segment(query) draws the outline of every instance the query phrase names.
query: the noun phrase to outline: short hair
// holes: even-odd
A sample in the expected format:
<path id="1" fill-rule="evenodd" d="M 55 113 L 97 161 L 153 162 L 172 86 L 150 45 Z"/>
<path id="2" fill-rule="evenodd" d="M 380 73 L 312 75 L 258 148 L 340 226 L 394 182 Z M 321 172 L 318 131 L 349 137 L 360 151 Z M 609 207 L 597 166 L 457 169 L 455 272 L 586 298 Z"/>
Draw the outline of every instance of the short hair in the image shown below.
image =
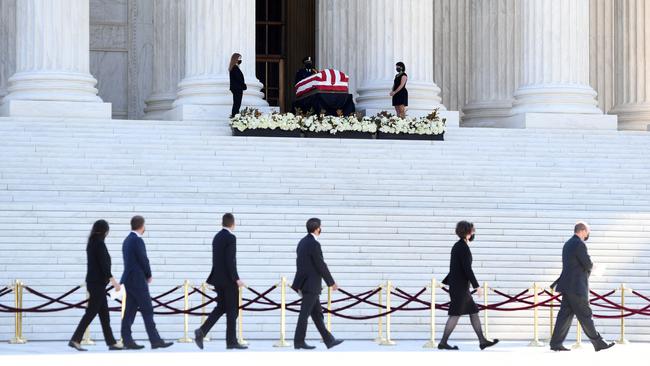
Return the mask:
<path id="1" fill-rule="evenodd" d="M 225 227 L 232 227 L 235 223 L 235 218 L 233 214 L 231 213 L 225 213 L 222 217 L 222 226 Z"/>
<path id="2" fill-rule="evenodd" d="M 457 223 L 455 231 L 457 236 L 462 239 L 466 239 L 467 235 L 471 234 L 473 229 L 474 229 L 474 224 L 470 222 L 464 220 Z"/>
<path id="3" fill-rule="evenodd" d="M 145 222 L 145 218 L 139 215 L 136 215 L 131 218 L 130 226 L 131 224 L 131 230 L 138 230 L 140 229 L 144 226 Z"/>
<path id="4" fill-rule="evenodd" d="M 321 220 L 317 218 L 310 218 L 306 223 L 306 228 L 308 233 L 312 233 L 316 231 L 321 225 Z"/>
<path id="5" fill-rule="evenodd" d="M 584 231 L 588 229 L 588 224 L 582 221 L 578 221 L 574 227 L 574 234 L 576 234 L 582 231 Z"/>

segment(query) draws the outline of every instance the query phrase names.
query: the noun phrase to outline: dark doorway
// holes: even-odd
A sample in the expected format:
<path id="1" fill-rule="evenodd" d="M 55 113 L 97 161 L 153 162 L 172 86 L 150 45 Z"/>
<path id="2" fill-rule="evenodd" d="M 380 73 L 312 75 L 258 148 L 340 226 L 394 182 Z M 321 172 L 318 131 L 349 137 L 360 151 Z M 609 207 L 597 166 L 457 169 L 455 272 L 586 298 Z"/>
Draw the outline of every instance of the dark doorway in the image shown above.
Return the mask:
<path id="1" fill-rule="evenodd" d="M 256 0 L 256 76 L 264 85 L 263 93 L 268 103 L 272 106 L 278 106 L 283 111 L 289 110 L 295 95 L 293 90 L 294 74 L 302 65 L 302 58 L 308 55 L 315 57 L 315 0 Z"/>

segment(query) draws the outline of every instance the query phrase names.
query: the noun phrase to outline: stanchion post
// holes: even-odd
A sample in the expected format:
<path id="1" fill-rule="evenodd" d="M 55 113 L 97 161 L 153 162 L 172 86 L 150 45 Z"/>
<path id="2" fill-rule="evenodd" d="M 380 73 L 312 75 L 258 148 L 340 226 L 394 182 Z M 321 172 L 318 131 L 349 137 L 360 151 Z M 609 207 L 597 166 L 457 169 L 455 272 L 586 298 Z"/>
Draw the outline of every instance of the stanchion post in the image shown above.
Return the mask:
<path id="1" fill-rule="evenodd" d="M 539 340 L 538 325 L 538 303 L 539 305 L 538 298 L 538 286 L 536 282 L 535 282 L 532 289 L 533 291 L 534 302 L 533 313 L 533 333 L 534 331 L 533 340 L 529 344 L 529 346 L 534 347 L 539 347 L 544 346 L 544 343 Z"/>
<path id="2" fill-rule="evenodd" d="M 206 294 L 208 286 L 205 282 L 203 282 L 200 287 L 202 292 L 201 299 L 202 308 L 201 311 L 201 324 L 203 324 L 206 320 L 207 316 L 206 315 L 206 310 L 205 306 L 206 300 L 206 296 L 202 294 Z M 208 342 L 211 340 L 209 336 L 205 335 L 203 339 L 203 342 Z"/>
<path id="3" fill-rule="evenodd" d="M 386 338 L 381 341 L 380 345 L 390 346 L 397 344 L 391 340 L 391 299 L 392 285 L 391 281 L 387 281 L 386 286 Z"/>
<path id="4" fill-rule="evenodd" d="M 483 282 L 483 294 L 484 316 L 484 334 L 485 338 L 489 338 L 489 333 L 488 312 L 488 286 L 487 282 Z"/>
<path id="5" fill-rule="evenodd" d="M 435 319 L 436 303 L 436 287 L 437 289 L 436 279 L 432 278 L 430 286 L 431 290 L 430 307 L 430 337 L 429 341 L 424 344 L 422 348 L 436 348 L 437 346 L 435 339 L 435 325 L 436 317 Z"/>
<path id="6" fill-rule="evenodd" d="M 383 315 L 382 317 L 383 309 L 383 290 L 384 284 L 379 284 L 378 299 L 379 308 L 378 313 L 379 313 L 378 320 L 378 336 L 375 340 L 376 343 L 380 344 L 386 340 L 383 336 Z"/>
<path id="7" fill-rule="evenodd" d="M 121 312 L 121 319 L 123 320 L 125 316 L 126 303 L 127 297 L 126 287 L 122 283 L 122 287 Z M 119 343 L 123 345 L 123 337 L 121 337 Z"/>
<path id="8" fill-rule="evenodd" d="M 22 328 L 22 324 L 23 316 L 22 311 L 17 311 L 15 314 L 15 335 L 13 339 L 11 339 L 9 343 L 14 344 L 23 344 L 28 343 L 26 339 L 23 335 Z M 14 307 L 17 309 L 23 309 L 23 283 L 18 280 L 15 280 L 14 285 Z"/>
<path id="9" fill-rule="evenodd" d="M 90 333 L 90 326 L 88 326 L 84 332 L 84 334 L 83 338 L 81 342 L 82 345 L 95 345 L 95 343 L 92 339 Z M 90 296 L 89 292 L 87 290 L 86 292 L 86 299 L 89 300 Z M 87 305 L 88 307 L 89 303 L 87 303 Z"/>
<path id="10" fill-rule="evenodd" d="M 550 344 L 553 335 L 554 329 L 554 299 L 549 302 L 549 342 Z M 551 298 L 555 297 L 555 292 L 554 288 L 551 288 Z"/>
<path id="11" fill-rule="evenodd" d="M 332 330 L 331 326 L 331 322 L 332 298 L 332 288 L 328 287 L 327 309 L 328 310 L 327 315 L 327 329 L 330 334 Z"/>
<path id="12" fill-rule="evenodd" d="M 184 319 L 184 336 L 177 341 L 180 343 L 191 343 L 193 340 L 189 336 L 189 314 L 186 312 L 190 309 L 189 302 L 189 290 L 190 284 L 189 280 L 185 280 L 183 285 L 184 291 L 184 312 L 185 310 Z"/>
<path id="13" fill-rule="evenodd" d="M 286 340 L 286 281 L 287 283 L 286 277 L 282 276 L 280 283 L 281 292 L 280 313 L 280 337 L 279 341 L 274 344 L 274 347 L 288 347 L 291 345 Z"/>
<path id="14" fill-rule="evenodd" d="M 576 343 L 573 344 L 571 348 L 573 349 L 577 349 L 582 347 L 581 339 L 582 337 L 582 328 L 580 323 L 578 320 L 576 330 Z"/>
<path id="15" fill-rule="evenodd" d="M 630 342 L 629 341 L 625 339 L 625 312 L 623 308 L 625 307 L 625 293 L 626 289 L 625 284 L 622 283 L 620 289 L 621 308 L 620 329 L 620 336 L 618 341 L 616 342 L 619 344 L 627 344 Z"/>
<path id="16" fill-rule="evenodd" d="M 238 343 L 241 345 L 248 345 L 248 342 L 244 339 L 243 334 L 243 293 L 244 287 L 239 287 L 238 290 L 239 290 L 238 307 Z"/>

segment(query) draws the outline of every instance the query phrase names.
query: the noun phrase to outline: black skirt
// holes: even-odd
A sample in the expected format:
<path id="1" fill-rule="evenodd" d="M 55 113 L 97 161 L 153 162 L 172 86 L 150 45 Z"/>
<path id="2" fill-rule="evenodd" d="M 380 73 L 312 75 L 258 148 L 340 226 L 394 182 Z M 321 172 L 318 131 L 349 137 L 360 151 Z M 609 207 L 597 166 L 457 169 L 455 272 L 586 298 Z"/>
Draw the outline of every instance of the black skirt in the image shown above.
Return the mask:
<path id="1" fill-rule="evenodd" d="M 403 88 L 397 93 L 392 97 L 392 106 L 397 106 L 401 105 L 408 106 L 408 92 L 406 88 Z"/>
<path id="2" fill-rule="evenodd" d="M 448 315 L 452 316 L 456 316 L 472 314 L 478 313 L 479 311 L 478 307 L 474 301 L 470 292 L 469 289 L 459 289 L 455 291 L 450 287 L 450 307 L 449 305 Z"/>

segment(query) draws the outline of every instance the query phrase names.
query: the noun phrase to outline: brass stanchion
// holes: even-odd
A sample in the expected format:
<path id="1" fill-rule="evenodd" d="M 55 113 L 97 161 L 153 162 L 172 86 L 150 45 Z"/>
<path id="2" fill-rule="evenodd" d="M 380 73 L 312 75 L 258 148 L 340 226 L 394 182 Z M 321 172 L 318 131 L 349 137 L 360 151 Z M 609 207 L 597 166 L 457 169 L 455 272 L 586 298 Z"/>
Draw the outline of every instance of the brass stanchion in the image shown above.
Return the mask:
<path id="1" fill-rule="evenodd" d="M 483 282 L 483 304 L 485 308 L 484 311 L 484 334 L 485 338 L 489 338 L 488 314 L 488 287 L 487 282 Z"/>
<path id="2" fill-rule="evenodd" d="M 15 313 L 15 337 L 8 342 L 14 344 L 23 344 L 27 343 L 27 339 L 23 337 L 22 328 L 22 310 Z M 17 309 L 23 309 L 23 290 L 24 284 L 17 279 L 14 283 L 14 307 Z"/>
<path id="3" fill-rule="evenodd" d="M 627 344 L 630 342 L 629 341 L 625 339 L 625 319 L 624 315 L 625 313 L 624 309 L 621 309 L 620 328 L 620 336 L 618 341 L 616 342 L 619 344 Z M 621 306 L 621 307 L 625 307 L 625 294 L 626 288 L 624 284 L 622 283 L 620 288 Z"/>
<path id="4" fill-rule="evenodd" d="M 90 326 L 88 326 L 85 331 L 84 334 L 83 338 L 81 342 L 82 345 L 95 345 L 95 343 L 92 339 L 90 333 Z M 87 300 L 89 300 L 90 296 L 90 295 L 88 291 L 86 292 L 87 296 Z M 89 305 L 87 302 L 87 306 Z"/>
<path id="5" fill-rule="evenodd" d="M 239 287 L 238 312 L 238 343 L 241 345 L 248 345 L 248 342 L 244 339 L 243 334 L 243 307 L 242 309 L 243 303 L 243 291 L 244 287 Z"/>
<path id="6" fill-rule="evenodd" d="M 386 315 L 386 338 L 381 341 L 379 345 L 390 346 L 397 344 L 391 340 L 391 294 L 392 286 L 391 281 L 387 281 L 386 288 L 386 310 L 387 314 Z"/>
<path id="7" fill-rule="evenodd" d="M 280 307 L 281 315 L 280 313 L 281 318 L 280 323 L 280 337 L 279 341 L 274 344 L 274 347 L 288 347 L 291 345 L 286 340 L 286 281 L 286 277 L 282 276 L 280 284 L 281 290 L 281 298 Z"/>
<path id="8" fill-rule="evenodd" d="M 437 346 L 435 339 L 435 321 L 436 299 L 436 290 L 437 286 L 435 278 L 432 278 L 430 286 L 431 290 L 430 309 L 430 340 L 423 345 L 423 348 L 436 348 Z"/>
<path id="9" fill-rule="evenodd" d="M 201 292 L 203 293 L 201 297 L 201 304 L 203 305 L 201 310 L 201 324 L 203 324 L 206 320 L 207 316 L 206 315 L 206 307 L 205 309 L 206 298 L 204 294 L 207 292 L 207 285 L 204 281 L 201 285 Z M 208 342 L 211 340 L 209 336 L 205 335 L 203 339 L 203 342 Z"/>
<path id="10" fill-rule="evenodd" d="M 382 309 L 383 303 L 383 284 L 380 284 L 378 288 L 379 288 L 378 295 L 378 303 L 380 306 L 378 310 L 379 315 L 378 318 L 378 336 L 374 341 L 379 344 L 380 344 L 386 340 L 383 336 L 383 321 L 382 317 L 383 307 Z"/>
<path id="11" fill-rule="evenodd" d="M 126 287 L 122 283 L 122 288 L 121 311 L 121 319 L 123 320 L 125 316 L 126 303 L 127 297 Z M 119 343 L 123 345 L 123 337 L 121 337 Z"/>
<path id="12" fill-rule="evenodd" d="M 582 347 L 581 339 L 582 337 L 582 328 L 580 323 L 578 320 L 576 330 L 576 343 L 573 344 L 571 348 L 573 349 L 577 349 Z"/>
<path id="13" fill-rule="evenodd" d="M 189 315 L 187 312 L 190 308 L 189 303 L 189 290 L 190 284 L 189 280 L 184 280 L 184 311 L 186 311 L 184 315 L 184 336 L 177 341 L 180 343 L 191 343 L 193 340 L 189 336 Z"/>
<path id="14" fill-rule="evenodd" d="M 539 340 L 538 327 L 538 287 L 536 281 L 533 285 L 534 299 L 533 318 L 534 316 L 533 325 L 533 329 L 534 335 L 533 339 L 529 344 L 529 346 L 534 347 L 539 347 L 544 346 L 544 343 Z"/>
<path id="15" fill-rule="evenodd" d="M 332 300 L 332 288 L 330 287 L 328 287 L 328 291 L 327 308 L 328 311 L 327 316 L 327 329 L 331 334 L 331 312 L 332 306 L 331 308 Z"/>
<path id="16" fill-rule="evenodd" d="M 552 300 L 551 302 L 550 300 L 549 315 L 549 342 L 550 344 L 553 335 L 554 329 L 554 300 Z M 555 292 L 554 288 L 551 288 L 551 298 L 555 296 Z"/>

